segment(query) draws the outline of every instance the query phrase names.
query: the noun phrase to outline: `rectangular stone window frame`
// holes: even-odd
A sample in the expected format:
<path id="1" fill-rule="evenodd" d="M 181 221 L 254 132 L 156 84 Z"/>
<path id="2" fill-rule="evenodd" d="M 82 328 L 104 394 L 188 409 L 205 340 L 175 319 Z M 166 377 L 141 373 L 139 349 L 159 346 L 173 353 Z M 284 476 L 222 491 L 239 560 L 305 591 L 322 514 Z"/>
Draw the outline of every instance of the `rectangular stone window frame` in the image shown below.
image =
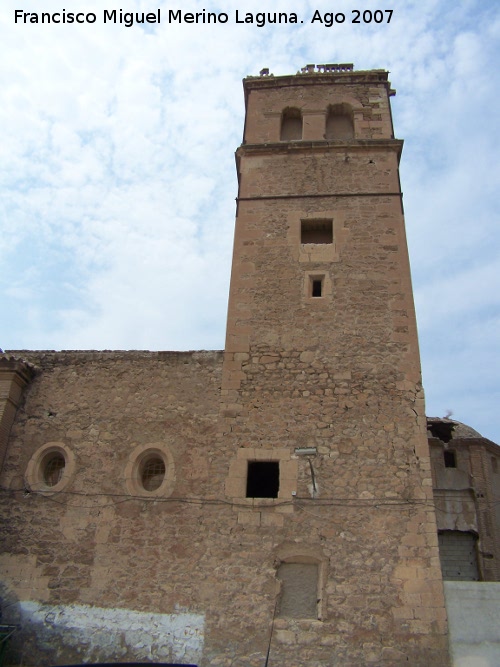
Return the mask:
<path id="1" fill-rule="evenodd" d="M 302 263 L 316 263 L 320 262 L 329 263 L 340 261 L 340 251 L 348 237 L 349 231 L 345 226 L 346 212 L 340 209 L 334 210 L 329 209 L 321 211 L 305 212 L 292 212 L 288 214 L 287 219 L 288 223 L 287 240 L 291 257 Z M 302 243 L 302 229 L 310 225 L 323 224 L 327 221 L 331 221 L 332 237 L 332 242 L 326 243 Z"/>
<path id="2" fill-rule="evenodd" d="M 298 469 L 298 461 L 291 458 L 291 450 L 284 448 L 265 448 L 242 447 L 237 451 L 236 456 L 230 463 L 225 485 L 225 494 L 236 501 L 240 505 L 246 505 L 256 507 L 269 507 L 278 506 L 285 501 L 291 501 L 297 491 Z M 248 465 L 249 461 L 279 462 L 279 488 L 277 498 L 246 498 L 247 488 Z"/>
<path id="3" fill-rule="evenodd" d="M 246 498 L 277 498 L 279 490 L 279 484 L 280 480 L 279 469 L 280 466 L 278 461 L 273 461 L 249 460 L 247 463 L 247 487 Z"/>
<path id="4" fill-rule="evenodd" d="M 306 271 L 304 274 L 304 278 L 303 295 L 306 300 L 318 303 L 324 302 L 325 300 L 332 296 L 332 283 L 331 278 L 328 272 Z M 321 295 L 315 294 L 316 284 L 320 283 Z"/>
<path id="5" fill-rule="evenodd" d="M 301 245 L 324 245 L 333 244 L 333 218 L 301 218 Z"/>

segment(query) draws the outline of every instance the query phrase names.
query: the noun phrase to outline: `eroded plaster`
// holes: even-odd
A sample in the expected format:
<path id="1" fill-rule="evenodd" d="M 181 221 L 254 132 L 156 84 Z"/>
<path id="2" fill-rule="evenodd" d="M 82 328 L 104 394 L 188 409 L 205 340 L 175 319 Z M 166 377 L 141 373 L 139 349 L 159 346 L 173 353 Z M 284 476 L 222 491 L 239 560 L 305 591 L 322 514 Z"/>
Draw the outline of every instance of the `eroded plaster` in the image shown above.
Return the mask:
<path id="1" fill-rule="evenodd" d="M 204 639 L 204 616 L 186 613 L 170 614 L 147 613 L 124 609 L 110 609 L 81 605 L 50 605 L 29 601 L 19 602 L 19 609 L 23 624 L 29 624 L 33 633 L 37 635 L 38 644 L 65 647 L 78 653 L 83 661 L 91 660 L 98 656 L 100 660 L 113 660 L 129 658 L 140 660 L 168 661 L 198 663 L 202 655 Z"/>

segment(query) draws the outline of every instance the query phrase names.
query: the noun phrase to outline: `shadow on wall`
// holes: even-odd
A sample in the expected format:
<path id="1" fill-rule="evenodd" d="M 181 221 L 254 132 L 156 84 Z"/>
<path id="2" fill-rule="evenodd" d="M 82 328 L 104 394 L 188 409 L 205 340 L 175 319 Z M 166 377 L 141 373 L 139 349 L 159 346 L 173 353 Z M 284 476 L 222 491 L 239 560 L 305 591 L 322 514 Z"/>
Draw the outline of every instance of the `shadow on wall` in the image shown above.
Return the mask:
<path id="1" fill-rule="evenodd" d="M 11 647 L 12 641 L 18 632 L 20 626 L 19 622 L 20 618 L 16 611 L 18 603 L 17 597 L 0 582 L 0 667 L 11 662 Z M 6 663 L 7 656 L 9 658 Z"/>

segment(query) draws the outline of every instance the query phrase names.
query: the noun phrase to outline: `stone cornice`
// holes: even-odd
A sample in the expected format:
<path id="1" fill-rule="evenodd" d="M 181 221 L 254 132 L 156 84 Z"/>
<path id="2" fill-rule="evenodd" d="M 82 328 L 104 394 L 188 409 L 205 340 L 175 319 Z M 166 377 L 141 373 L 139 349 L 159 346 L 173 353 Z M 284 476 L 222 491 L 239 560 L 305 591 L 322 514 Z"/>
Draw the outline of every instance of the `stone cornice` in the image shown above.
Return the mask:
<path id="1" fill-rule="evenodd" d="M 276 87 L 299 86 L 303 86 L 314 85 L 312 86 L 339 84 L 343 85 L 364 83 L 381 84 L 388 88 L 389 94 L 395 94 L 390 88 L 390 84 L 387 71 L 380 69 L 381 70 L 353 71 L 313 72 L 298 73 L 294 75 L 276 76 L 269 74 L 257 76 L 250 76 L 243 79 L 244 88 L 246 93 L 254 89 L 268 89 Z"/>
<path id="2" fill-rule="evenodd" d="M 2 354 L 0 357 L 0 374 L 10 374 L 17 375 L 21 381 L 27 384 L 33 379 L 38 370 L 35 365 L 24 359 L 8 354 Z"/>
<path id="3" fill-rule="evenodd" d="M 336 150 L 344 152 L 347 150 L 352 151 L 366 151 L 367 148 L 377 150 L 388 150 L 395 151 L 400 154 L 403 147 L 403 140 L 397 139 L 357 139 L 345 142 L 319 141 L 301 141 L 243 144 L 237 149 L 236 154 L 237 158 L 242 153 L 250 154 L 253 153 L 259 154 L 266 153 L 284 153 L 310 151 L 312 148 L 315 152 L 322 151 L 329 151 Z"/>

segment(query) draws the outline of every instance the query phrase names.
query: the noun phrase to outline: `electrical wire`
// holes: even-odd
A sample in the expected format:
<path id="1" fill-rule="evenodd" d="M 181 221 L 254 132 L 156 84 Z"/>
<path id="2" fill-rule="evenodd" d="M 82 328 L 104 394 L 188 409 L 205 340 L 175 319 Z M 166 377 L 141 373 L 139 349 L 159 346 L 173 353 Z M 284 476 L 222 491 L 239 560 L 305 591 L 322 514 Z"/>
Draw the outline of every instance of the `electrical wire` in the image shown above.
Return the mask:
<path id="1" fill-rule="evenodd" d="M 224 506 L 245 509 L 263 509 L 289 506 L 293 505 L 304 511 L 308 505 L 313 506 L 315 510 L 333 507 L 359 509 L 398 509 L 414 507 L 424 507 L 433 508 L 439 512 L 447 512 L 442 509 L 431 499 L 396 498 L 392 499 L 384 498 L 335 497 L 325 498 L 315 498 L 294 496 L 291 500 L 276 500 L 269 504 L 260 504 L 250 505 L 246 502 L 239 502 L 233 499 L 193 497 L 167 497 L 125 494 L 121 493 L 63 491 L 51 492 L 47 490 L 28 490 L 24 488 L 8 489 L 0 486 L 0 494 L 12 496 L 22 493 L 25 500 L 32 497 L 75 508 L 90 509 L 101 509 L 126 502 L 137 501 L 153 504 L 166 503 L 174 503 L 197 506 Z M 106 499 L 112 501 L 106 504 L 98 503 L 92 505 L 86 504 L 69 503 L 68 498 L 95 499 Z M 492 508 L 500 504 L 500 500 L 491 502 L 482 503 L 482 507 L 488 507 Z"/>

